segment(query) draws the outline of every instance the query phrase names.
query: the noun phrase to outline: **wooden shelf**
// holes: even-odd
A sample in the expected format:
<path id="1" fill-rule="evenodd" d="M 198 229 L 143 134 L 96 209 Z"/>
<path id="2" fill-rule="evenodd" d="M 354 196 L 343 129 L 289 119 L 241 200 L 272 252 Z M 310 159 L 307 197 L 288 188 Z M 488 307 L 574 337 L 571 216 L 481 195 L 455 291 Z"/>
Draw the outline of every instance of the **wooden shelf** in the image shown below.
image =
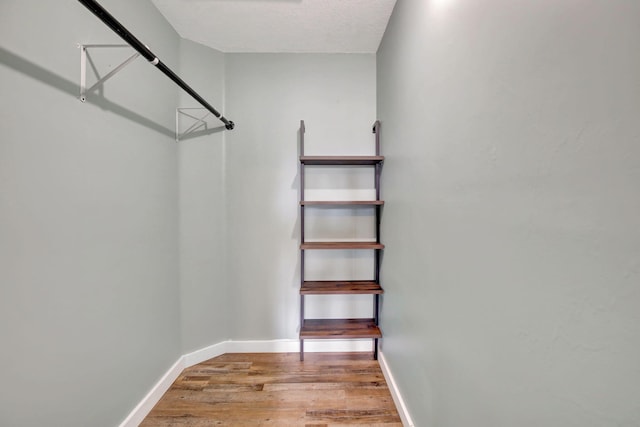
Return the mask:
<path id="1" fill-rule="evenodd" d="M 300 201 L 300 205 L 311 206 L 345 206 L 360 205 L 367 206 L 384 205 L 384 201 L 380 200 L 364 201 L 315 201 L 303 200 L 305 201 Z"/>
<path id="2" fill-rule="evenodd" d="M 323 295 L 346 294 L 382 294 L 383 291 L 379 283 L 372 281 L 306 281 L 301 284 L 300 295 Z"/>
<path id="3" fill-rule="evenodd" d="M 380 243 L 374 242 L 305 242 L 300 245 L 300 249 L 306 250 L 309 249 L 383 249 L 384 245 Z"/>
<path id="4" fill-rule="evenodd" d="M 361 165 L 374 165 L 384 161 L 384 156 L 300 156 L 300 163 L 308 165 L 350 165 L 354 166 Z"/>
<path id="5" fill-rule="evenodd" d="M 381 338 L 382 334 L 380 329 L 375 323 L 374 319 L 305 319 L 300 332 L 300 339 L 334 339 L 347 338 L 351 339 L 364 338 Z"/>

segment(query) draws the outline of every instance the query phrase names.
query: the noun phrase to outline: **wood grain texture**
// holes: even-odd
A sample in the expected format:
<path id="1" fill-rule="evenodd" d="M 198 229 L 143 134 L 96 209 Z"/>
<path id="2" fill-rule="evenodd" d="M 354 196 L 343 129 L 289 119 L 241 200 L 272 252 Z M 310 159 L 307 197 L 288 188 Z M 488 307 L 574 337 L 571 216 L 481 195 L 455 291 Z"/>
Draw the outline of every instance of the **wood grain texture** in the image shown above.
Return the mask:
<path id="1" fill-rule="evenodd" d="M 377 361 L 370 360 L 370 354 L 350 353 L 308 353 L 304 362 L 299 362 L 297 353 L 256 353 L 252 354 L 226 354 L 186 369 L 140 425 L 144 427 L 193 426 L 318 426 L 334 427 L 352 425 L 391 427 L 402 427 L 400 419 Z"/>
<path id="2" fill-rule="evenodd" d="M 383 290 L 380 285 L 380 284 L 374 281 L 306 281 L 301 284 L 300 295 L 323 295 L 346 294 L 382 294 Z"/>
<path id="3" fill-rule="evenodd" d="M 383 249 L 384 245 L 380 243 L 374 242 L 305 242 L 300 245 L 300 249 L 306 250 L 315 249 L 327 250 L 334 249 Z"/>
<path id="4" fill-rule="evenodd" d="M 356 200 L 334 201 L 316 201 L 304 200 L 299 202 L 300 205 L 311 206 L 325 206 L 329 207 L 333 206 L 338 207 L 363 206 L 369 206 L 384 205 L 384 201 L 380 200 Z"/>
<path id="5" fill-rule="evenodd" d="M 370 338 L 381 338 L 382 334 L 380 329 L 375 323 L 374 319 L 305 319 L 299 334 L 301 339 L 330 339 L 345 338 L 349 339 Z"/>
<path id="6" fill-rule="evenodd" d="M 384 161 L 384 156 L 300 156 L 300 163 L 308 165 L 374 165 Z"/>

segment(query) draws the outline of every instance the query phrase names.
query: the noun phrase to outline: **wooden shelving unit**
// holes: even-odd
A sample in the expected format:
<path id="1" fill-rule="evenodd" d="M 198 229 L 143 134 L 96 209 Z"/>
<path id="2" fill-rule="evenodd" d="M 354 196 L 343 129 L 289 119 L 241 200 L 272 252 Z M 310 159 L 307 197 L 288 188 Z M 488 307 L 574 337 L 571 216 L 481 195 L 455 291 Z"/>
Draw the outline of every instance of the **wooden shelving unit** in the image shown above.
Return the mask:
<path id="1" fill-rule="evenodd" d="M 384 157 L 380 155 L 379 122 L 375 122 L 373 129 L 375 136 L 375 156 L 304 156 L 304 140 L 305 128 L 304 121 L 300 122 L 300 216 L 301 234 L 300 255 L 301 259 L 300 314 L 300 360 L 304 360 L 304 339 L 361 339 L 365 338 L 373 340 L 373 358 L 377 360 L 378 340 L 383 335 L 379 327 L 379 297 L 383 292 L 380 282 L 380 256 L 384 246 L 380 241 L 381 208 L 385 204 L 380 198 L 380 176 Z M 353 200 L 349 201 L 329 200 L 305 200 L 305 169 L 306 165 L 313 166 L 372 166 L 375 173 L 374 184 L 376 196 L 375 200 Z M 309 242 L 305 240 L 305 208 L 339 208 L 370 206 L 375 209 L 375 241 L 353 241 Z M 374 263 L 373 280 L 341 280 L 309 281 L 305 280 L 305 253 L 309 250 L 374 250 Z M 373 318 L 316 319 L 306 319 L 305 314 L 305 295 L 373 295 Z"/>

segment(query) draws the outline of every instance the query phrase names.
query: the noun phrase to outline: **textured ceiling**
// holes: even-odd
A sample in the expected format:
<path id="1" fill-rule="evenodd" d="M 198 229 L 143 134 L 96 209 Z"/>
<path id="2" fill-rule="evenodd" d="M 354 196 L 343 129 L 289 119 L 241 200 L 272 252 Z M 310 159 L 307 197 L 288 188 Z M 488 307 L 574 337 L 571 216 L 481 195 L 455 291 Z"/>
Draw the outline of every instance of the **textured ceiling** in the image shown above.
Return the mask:
<path id="1" fill-rule="evenodd" d="M 182 37 L 211 47 L 224 52 L 275 52 L 376 53 L 396 0 L 151 0 Z"/>

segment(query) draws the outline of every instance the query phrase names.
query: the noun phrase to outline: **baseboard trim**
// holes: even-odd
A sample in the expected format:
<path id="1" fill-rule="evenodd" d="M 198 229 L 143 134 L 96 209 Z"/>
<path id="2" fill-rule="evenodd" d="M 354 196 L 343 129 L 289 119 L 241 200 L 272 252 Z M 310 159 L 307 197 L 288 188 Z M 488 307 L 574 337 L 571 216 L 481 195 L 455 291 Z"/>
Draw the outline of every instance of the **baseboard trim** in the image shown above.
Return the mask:
<path id="1" fill-rule="evenodd" d="M 281 340 L 225 341 L 190 353 L 183 356 L 185 360 L 185 368 L 197 364 L 226 353 L 287 353 L 299 351 L 299 340 L 295 339 L 285 339 Z M 373 350 L 371 338 L 362 340 L 305 340 L 305 352 L 369 352 Z"/>
<path id="2" fill-rule="evenodd" d="M 397 409 L 402 421 L 404 427 L 414 427 L 414 424 L 408 411 L 405 403 L 387 363 L 383 353 L 379 351 L 378 360 L 382 371 Z"/>
<path id="3" fill-rule="evenodd" d="M 120 427 L 136 427 L 140 424 L 155 405 L 178 377 L 184 369 L 184 356 L 181 356 L 169 369 L 157 383 L 153 387 L 149 392 L 124 420 L 120 425 Z"/>
<path id="4" fill-rule="evenodd" d="M 225 341 L 182 355 L 154 386 L 149 392 L 118 427 L 137 427 L 144 419 L 184 369 L 226 353 L 260 353 L 283 352 L 299 352 L 299 339 L 287 339 L 285 340 Z M 305 340 L 305 352 L 363 352 L 372 351 L 372 339 L 362 340 Z"/>
<path id="5" fill-rule="evenodd" d="M 182 357 L 184 360 L 184 368 L 187 368 L 210 359 L 221 355 L 228 352 L 228 345 L 229 341 L 225 341 L 200 349 L 184 355 Z"/>

